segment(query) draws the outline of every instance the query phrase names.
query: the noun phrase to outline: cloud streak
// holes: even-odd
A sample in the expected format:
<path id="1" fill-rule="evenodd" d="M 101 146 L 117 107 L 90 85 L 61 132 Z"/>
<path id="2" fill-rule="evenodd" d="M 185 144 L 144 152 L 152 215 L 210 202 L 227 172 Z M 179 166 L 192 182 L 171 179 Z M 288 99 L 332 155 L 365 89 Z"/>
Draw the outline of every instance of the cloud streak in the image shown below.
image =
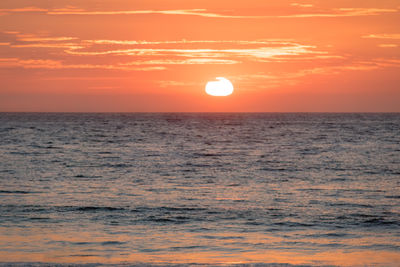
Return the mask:
<path id="1" fill-rule="evenodd" d="M 165 15 L 177 15 L 196 16 L 212 18 L 221 18 L 244 19 L 256 19 L 279 18 L 302 18 L 325 17 L 346 17 L 369 16 L 374 16 L 389 13 L 395 13 L 399 11 L 398 9 L 367 8 L 334 8 L 336 9 L 329 10 L 325 13 L 302 13 L 286 15 L 233 15 L 209 12 L 207 9 L 198 9 L 176 10 L 145 10 L 123 11 L 50 11 L 46 14 L 53 15 L 145 15 L 143 14 L 152 15 L 160 14 Z M 313 7 L 308 5 L 300 7 Z"/>
<path id="2" fill-rule="evenodd" d="M 135 40 L 109 40 L 105 39 L 83 40 L 73 36 L 49 36 L 26 34 L 22 34 L 18 32 L 6 32 L 15 36 L 15 41 L 0 43 L 1 46 L 7 46 L 14 51 L 21 49 L 26 49 L 25 53 L 30 49 L 43 48 L 41 59 L 23 58 L 19 57 L 17 52 L 14 57 L 0 59 L 0 68 L 47 69 L 51 70 L 74 69 L 88 69 L 134 71 L 160 71 L 172 68 L 176 65 L 223 65 L 246 64 L 257 62 L 258 64 L 271 63 L 306 62 L 314 64 L 329 63 L 330 65 L 343 63 L 340 67 L 314 68 L 296 72 L 291 71 L 286 75 L 279 78 L 293 82 L 306 75 L 317 74 L 336 74 L 341 72 L 358 70 L 363 71 L 386 67 L 399 67 L 396 61 L 377 61 L 343 65 L 346 62 L 351 62 L 351 58 L 319 50 L 316 46 L 301 44 L 289 39 L 232 40 L 173 40 L 157 41 Z M 364 37 L 381 39 L 398 38 L 397 34 L 377 34 Z M 274 83 L 271 75 L 258 74 L 253 79 L 257 80 L 265 78 Z M 391 43 L 380 47 L 395 47 Z M 216 49 L 222 44 L 223 49 Z M 54 49 L 61 50 L 55 54 Z"/>
<path id="3" fill-rule="evenodd" d="M 88 10 L 72 7 L 53 9 L 47 9 L 36 7 L 23 7 L 25 8 L 7 9 L 0 9 L 0 14 L 24 13 L 28 12 L 39 13 L 43 13 L 49 15 L 79 15 L 96 16 L 103 15 L 101 16 L 120 15 L 167 15 L 190 16 L 196 16 L 210 18 L 250 19 L 286 18 L 311 18 L 318 17 L 323 18 L 367 16 L 373 16 L 391 13 L 398 13 L 400 10 L 393 8 L 338 8 L 328 9 L 324 12 L 308 13 L 300 12 L 293 14 L 265 15 L 223 14 L 225 13 L 212 12 L 206 9 L 185 9 L 163 10 L 126 10 L 104 11 L 98 11 Z M 299 7 L 301 12 L 304 8 L 310 9 L 314 7 L 312 4 L 304 4 L 294 3 L 290 6 Z"/>
<path id="4" fill-rule="evenodd" d="M 379 44 L 378 47 L 385 48 L 396 48 L 399 46 L 396 44 Z"/>
<path id="5" fill-rule="evenodd" d="M 229 64 L 227 65 L 233 64 L 237 64 L 241 63 L 240 61 L 224 59 L 200 58 L 193 58 L 195 59 L 175 60 L 166 59 L 162 60 L 156 60 L 140 61 L 136 61 L 125 63 L 124 63 L 119 64 L 125 66 L 140 65 L 190 65 L 199 64 L 199 65 L 206 64 Z"/>
<path id="6" fill-rule="evenodd" d="M 84 40 L 85 43 L 102 44 L 109 45 L 107 44 L 120 45 L 153 45 L 176 44 L 234 44 L 241 45 L 272 44 L 293 44 L 293 39 L 266 39 L 262 40 L 248 40 L 250 41 L 244 40 L 187 40 L 165 41 L 155 41 L 133 40 Z"/>
<path id="7" fill-rule="evenodd" d="M 24 34 L 18 32 L 6 33 L 13 34 L 17 38 L 14 42 L 2 44 L 14 50 L 23 49 L 27 52 L 31 49 L 42 49 L 43 57 L 35 60 L 27 59 L 9 60 L 3 61 L 2 67 L 20 67 L 28 69 L 42 68 L 47 69 L 91 69 L 146 70 L 163 70 L 172 65 L 225 65 L 242 64 L 248 62 L 287 62 L 294 58 L 298 61 L 303 60 L 328 59 L 334 56 L 322 51 L 316 51 L 316 47 L 296 43 L 288 39 L 232 40 L 178 40 L 156 41 L 134 40 L 81 40 L 77 37 L 65 36 L 48 36 Z M 79 64 L 64 64 L 62 59 L 67 59 L 71 61 L 79 62 Z M 229 49 L 223 49 L 209 48 L 221 45 L 229 45 Z M 113 64 L 92 64 L 100 62 L 105 63 L 113 62 Z M 54 49 L 62 50 L 54 55 Z M 59 61 L 54 58 L 62 58 Z"/>
<path id="8" fill-rule="evenodd" d="M 46 9 L 37 7 L 31 6 L 33 7 L 13 8 L 15 9 L 0 9 L 0 12 L 5 13 L 21 13 L 30 12 L 28 13 L 35 12 L 44 12 L 46 13 L 50 10 Z"/>
<path id="9" fill-rule="evenodd" d="M 310 8 L 314 6 L 313 4 L 308 4 L 296 3 L 292 3 L 291 6 L 305 8 Z"/>
<path id="10" fill-rule="evenodd" d="M 346 71 L 370 71 L 382 68 L 384 63 L 380 64 L 376 62 L 373 63 L 369 62 L 361 62 L 345 65 L 340 65 L 324 67 L 318 67 L 306 69 L 302 69 L 297 71 L 292 72 L 270 73 L 266 73 L 246 74 L 240 75 L 233 77 L 227 77 L 231 79 L 231 80 L 236 81 L 240 84 L 254 88 L 262 89 L 271 88 L 275 88 L 283 86 L 293 86 L 300 83 L 302 79 L 309 76 L 318 75 L 338 75 Z M 392 66 L 396 63 L 392 62 Z"/>
<path id="11" fill-rule="evenodd" d="M 375 39 L 387 39 L 400 40 L 400 34 L 394 33 L 396 34 L 373 34 L 361 36 L 364 38 Z"/>
<path id="12" fill-rule="evenodd" d="M 260 60 L 267 59 L 279 56 L 294 56 L 304 54 L 319 54 L 324 52 L 313 51 L 314 46 L 296 45 L 291 46 L 273 47 L 245 48 L 231 49 L 187 49 L 165 48 L 143 48 L 123 49 L 99 51 L 88 51 L 66 50 L 65 52 L 71 55 L 90 56 L 113 55 L 144 56 L 170 56 L 192 58 L 215 58 L 238 57 L 256 60 Z"/>
<path id="13" fill-rule="evenodd" d="M 114 70 L 137 71 L 153 71 L 164 70 L 165 68 L 161 66 L 141 67 L 135 67 L 125 66 L 117 64 L 116 65 L 104 64 L 65 64 L 61 61 L 54 60 L 32 59 L 6 58 L 0 58 L 0 68 L 8 68 L 21 67 L 25 69 L 49 69 L 53 70 L 66 69 L 97 69 Z"/>

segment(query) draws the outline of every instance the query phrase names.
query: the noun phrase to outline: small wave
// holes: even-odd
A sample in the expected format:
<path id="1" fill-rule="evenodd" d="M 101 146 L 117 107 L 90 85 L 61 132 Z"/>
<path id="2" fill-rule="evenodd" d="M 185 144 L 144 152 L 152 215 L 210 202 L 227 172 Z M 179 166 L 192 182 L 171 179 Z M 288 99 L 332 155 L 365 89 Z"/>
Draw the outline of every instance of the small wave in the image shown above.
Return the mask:
<path id="1" fill-rule="evenodd" d="M 34 193 L 34 192 L 19 190 L 0 190 L 0 194 L 27 194 Z"/>
<path id="2" fill-rule="evenodd" d="M 205 211 L 206 209 L 207 208 L 193 207 L 139 207 L 130 211 L 134 212 L 138 212 L 153 211 L 160 211 L 179 212 L 188 212 Z"/>
<path id="3" fill-rule="evenodd" d="M 51 207 L 48 207 L 48 208 L 57 212 L 92 212 L 111 211 L 122 211 L 126 210 L 125 208 L 117 207 L 113 207 L 103 206 L 105 207 L 97 206 L 55 206 Z"/>
<path id="4" fill-rule="evenodd" d="M 371 219 L 370 219 L 363 221 L 363 225 L 364 224 L 371 226 L 376 226 L 393 225 L 399 225 L 399 222 L 395 221 L 388 221 L 384 218 L 373 218 Z"/>
<path id="5" fill-rule="evenodd" d="M 106 246 L 121 245 L 125 244 L 128 242 L 114 241 L 104 241 L 106 242 L 102 242 L 101 244 L 102 246 Z"/>
<path id="6" fill-rule="evenodd" d="M 50 219 L 51 218 L 45 217 L 33 217 L 29 218 L 29 220 L 36 221 L 41 221 L 46 220 L 46 221 Z"/>
<path id="7" fill-rule="evenodd" d="M 124 208 L 110 207 L 106 207 L 90 206 L 87 206 L 83 207 L 77 207 L 76 210 L 81 211 L 120 211 L 125 210 Z"/>
<path id="8" fill-rule="evenodd" d="M 390 196 L 385 196 L 385 198 L 394 199 L 400 199 L 400 195 L 394 195 Z"/>

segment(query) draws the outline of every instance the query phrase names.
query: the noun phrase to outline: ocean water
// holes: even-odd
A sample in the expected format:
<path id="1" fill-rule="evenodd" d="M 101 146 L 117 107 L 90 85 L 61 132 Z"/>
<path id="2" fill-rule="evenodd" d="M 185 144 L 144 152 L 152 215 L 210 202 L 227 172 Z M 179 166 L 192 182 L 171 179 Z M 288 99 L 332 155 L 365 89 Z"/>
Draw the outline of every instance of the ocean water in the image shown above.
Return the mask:
<path id="1" fill-rule="evenodd" d="M 266 264 L 362 266 L 398 266 L 400 259 L 400 114 L 278 114 L 272 113 L 248 114 L 230 113 L 166 114 L 0 113 L 0 261 L 4 264 L 14 262 L 49 264 L 118 264 L 147 265 L 204 264 L 209 265 Z"/>

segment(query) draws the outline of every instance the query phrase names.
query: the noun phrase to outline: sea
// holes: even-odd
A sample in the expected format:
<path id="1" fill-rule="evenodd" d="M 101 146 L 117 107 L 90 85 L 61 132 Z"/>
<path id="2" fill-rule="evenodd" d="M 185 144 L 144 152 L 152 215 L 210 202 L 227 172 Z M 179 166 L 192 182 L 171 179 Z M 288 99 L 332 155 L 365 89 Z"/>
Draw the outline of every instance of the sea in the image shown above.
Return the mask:
<path id="1" fill-rule="evenodd" d="M 399 266 L 400 258 L 400 113 L 0 113 L 0 266 L 262 266 Z"/>

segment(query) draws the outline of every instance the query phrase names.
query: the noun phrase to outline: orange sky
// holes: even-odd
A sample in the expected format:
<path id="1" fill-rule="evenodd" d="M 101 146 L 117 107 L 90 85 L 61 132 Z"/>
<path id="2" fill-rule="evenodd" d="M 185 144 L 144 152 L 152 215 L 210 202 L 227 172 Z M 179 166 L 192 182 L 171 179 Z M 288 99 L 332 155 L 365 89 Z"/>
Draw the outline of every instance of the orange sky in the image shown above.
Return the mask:
<path id="1" fill-rule="evenodd" d="M 212 111 L 249 112 L 400 112 L 400 0 L 341 0 L 277 1 L 255 0 L 238 1 L 226 0 L 60 0 L 1 0 L 0 8 L 0 111 L 137 112 L 208 112 Z M 213 97 L 204 93 L 206 82 L 223 76 L 233 82 L 235 93 L 227 97 Z"/>

